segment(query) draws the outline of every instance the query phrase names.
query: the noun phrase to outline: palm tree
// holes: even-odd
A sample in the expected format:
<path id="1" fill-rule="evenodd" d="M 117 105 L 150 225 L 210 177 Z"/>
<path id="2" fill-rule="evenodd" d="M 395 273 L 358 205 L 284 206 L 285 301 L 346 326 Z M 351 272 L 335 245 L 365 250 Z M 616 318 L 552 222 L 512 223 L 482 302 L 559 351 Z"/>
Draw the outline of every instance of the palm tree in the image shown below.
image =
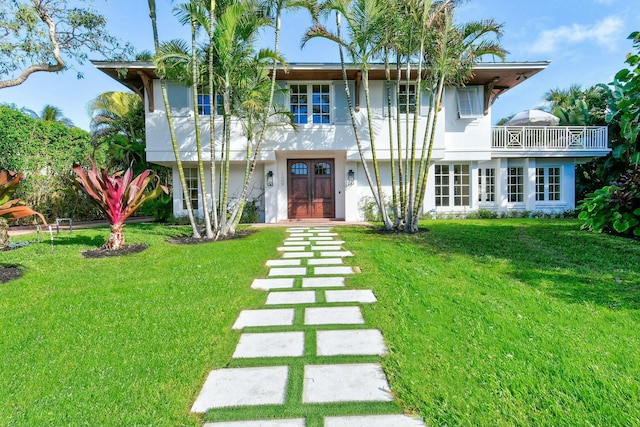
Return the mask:
<path id="1" fill-rule="evenodd" d="M 192 234 L 194 238 L 201 238 L 197 225 L 193 209 L 190 200 L 188 200 L 189 194 L 181 158 L 170 107 L 168 97 L 165 80 L 161 77 L 160 81 L 163 98 L 172 146 L 180 179 L 183 195 L 187 209 L 187 214 L 192 227 Z M 148 4 L 149 8 L 152 27 L 155 51 L 158 53 L 160 49 L 160 45 L 157 27 L 156 5 L 155 0 L 148 0 Z"/>
<path id="2" fill-rule="evenodd" d="M 318 37 L 330 40 L 337 44 L 339 48 L 343 78 L 355 137 L 365 175 L 383 220 L 386 229 L 391 229 L 393 226 L 386 210 L 378 163 L 370 100 L 369 83 L 369 74 L 370 64 L 383 48 L 381 34 L 388 11 L 384 0 L 329 0 L 323 4 L 322 9 L 325 14 L 332 12 L 336 13 L 337 32 L 334 34 L 317 21 L 305 34 L 301 43 L 304 45 L 310 40 Z M 368 119 L 368 136 L 372 155 L 374 173 L 372 178 L 365 160 L 364 151 L 364 144 L 358 128 L 348 83 L 343 50 L 347 51 L 353 63 L 359 67 L 361 71 Z M 341 17 L 345 18 L 348 34 L 346 38 L 341 36 Z"/>
<path id="3" fill-rule="evenodd" d="M 334 11 L 346 21 L 347 37 L 340 37 L 340 23 L 338 19 L 338 33 L 334 34 L 318 23 L 305 33 L 303 44 L 315 37 L 322 37 L 336 42 L 339 47 L 347 98 L 350 105 L 353 128 L 365 174 L 387 229 L 395 227 L 406 232 L 416 232 L 424 199 L 435 135 L 435 130 L 445 85 L 463 85 L 471 75 L 473 65 L 482 55 L 493 54 L 503 59 L 505 51 L 493 40 L 486 37 L 491 35 L 500 36 L 501 26 L 490 20 L 470 23 L 460 26 L 453 25 L 453 12 L 457 2 L 453 0 L 431 1 L 408 0 L 403 2 L 392 0 L 329 0 L 324 5 L 324 10 Z M 382 57 L 385 63 L 392 169 L 392 197 L 395 219 L 393 225 L 386 211 L 377 158 L 369 95 L 368 74 L 370 63 L 377 57 Z M 343 49 L 347 51 L 351 59 L 362 71 L 362 81 L 366 101 L 373 168 L 373 180 L 368 170 L 346 79 Z M 394 54 L 397 88 L 401 85 L 401 61 L 404 61 L 405 84 L 408 90 L 413 68 L 415 71 L 415 106 L 411 120 L 407 119 L 404 137 L 397 123 L 394 138 L 391 109 L 391 67 Z M 422 141 L 418 140 L 420 98 L 423 91 L 429 95 L 430 106 Z M 400 97 L 396 90 L 396 117 L 399 117 Z M 404 109 L 409 118 L 409 96 L 405 96 Z M 396 157 L 398 161 L 396 175 Z M 397 138 L 395 148 L 393 142 Z"/>
<path id="4" fill-rule="evenodd" d="M 123 169 L 134 163 L 134 172 L 137 173 L 147 168 L 145 157 L 144 112 L 144 106 L 138 95 L 130 92 L 106 92 L 99 95 L 89 103 L 87 109 L 91 117 L 91 131 L 94 142 L 94 151 L 96 146 L 102 143 L 108 144 L 108 148 L 113 162 L 112 167 L 119 169 Z"/>
<path id="5" fill-rule="evenodd" d="M 175 9 L 176 15 L 183 25 L 189 24 L 191 31 L 191 47 L 190 54 L 184 55 L 180 51 L 180 56 L 187 61 L 191 68 L 186 72 L 190 75 L 192 94 L 194 117 L 194 126 L 196 145 L 198 172 L 203 196 L 202 201 L 205 226 L 205 233 L 207 238 L 213 238 L 214 234 L 211 225 L 211 219 L 206 195 L 207 191 L 206 181 L 204 173 L 204 165 L 202 151 L 202 142 L 199 113 L 198 108 L 198 91 L 200 80 L 200 64 L 203 62 L 202 57 L 202 53 L 197 46 L 197 35 L 198 31 L 201 27 L 201 23 L 207 19 L 205 15 L 206 11 L 201 2 L 193 0 L 189 2 L 181 5 Z"/>
<path id="6" fill-rule="evenodd" d="M 424 138 L 419 170 L 418 193 L 411 217 L 407 224 L 407 231 L 414 232 L 418 230 L 418 222 L 426 191 L 426 186 L 431 159 L 432 151 L 435 140 L 435 130 L 437 122 L 437 115 L 441 104 L 445 86 L 462 86 L 473 75 L 473 65 L 486 55 L 491 55 L 504 60 L 507 52 L 500 46 L 499 39 L 502 34 L 502 26 L 491 19 L 479 21 L 474 21 L 457 26 L 453 22 L 455 3 L 451 2 L 444 7 L 433 22 L 430 47 L 424 53 L 429 75 L 428 83 L 431 100 L 428 123 Z"/>
<path id="7" fill-rule="evenodd" d="M 68 118 L 64 116 L 60 108 L 48 104 L 43 107 L 40 114 L 37 118 L 43 121 L 60 123 L 68 127 L 73 127 L 74 125 L 72 121 Z"/>
<path id="8" fill-rule="evenodd" d="M 228 230 L 223 230 L 223 235 L 234 230 L 241 218 L 248 192 L 250 179 L 255 169 L 260 151 L 269 127 L 269 120 L 274 116 L 276 125 L 283 122 L 292 123 L 290 115 L 276 108 L 274 112 L 274 96 L 276 89 L 276 73 L 278 64 L 284 64 L 284 60 L 279 55 L 279 49 L 281 26 L 281 19 L 283 11 L 299 8 L 304 8 L 316 17 L 316 2 L 308 0 L 264 0 L 259 6 L 268 16 L 273 18 L 274 29 L 274 46 L 273 51 L 263 50 L 259 55 L 256 68 L 250 68 L 256 70 L 254 86 L 258 91 L 249 91 L 250 94 L 266 96 L 266 105 L 257 103 L 260 108 L 252 108 L 247 110 L 252 114 L 256 114 L 260 117 L 259 132 L 250 163 L 249 160 L 250 154 L 248 150 L 245 178 L 238 205 L 232 216 Z M 272 64 L 270 82 L 267 92 L 263 84 L 265 76 L 261 69 L 261 61 L 270 59 Z M 249 103 L 245 101 L 244 105 L 250 105 L 257 107 L 256 103 Z M 253 95 L 248 99 L 256 99 Z"/>

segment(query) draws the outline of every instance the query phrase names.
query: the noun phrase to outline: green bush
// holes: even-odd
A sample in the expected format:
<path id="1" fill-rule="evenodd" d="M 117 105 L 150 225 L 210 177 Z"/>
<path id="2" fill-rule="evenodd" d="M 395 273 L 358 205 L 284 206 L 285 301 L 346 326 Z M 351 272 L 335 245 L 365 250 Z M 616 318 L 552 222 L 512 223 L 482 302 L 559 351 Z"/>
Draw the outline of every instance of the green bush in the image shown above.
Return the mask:
<path id="1" fill-rule="evenodd" d="M 613 232 L 621 234 L 632 234 L 640 237 L 640 165 L 631 168 L 616 182 L 587 195 L 578 208 L 580 212 L 578 218 L 584 222 L 581 228 L 592 230 L 599 233 L 606 232 Z"/>
<path id="2" fill-rule="evenodd" d="M 16 195 L 36 211 L 40 212 L 50 221 L 58 217 L 70 217 L 76 220 L 89 220 L 99 217 L 97 209 L 78 192 L 71 188 L 74 180 L 71 168 L 74 162 L 81 162 L 94 151 L 89 133 L 81 129 L 68 127 L 60 123 L 33 119 L 11 107 L 0 105 L 0 168 L 23 172 L 23 180 Z M 104 162 L 104 153 L 98 149 L 95 153 L 99 163 Z M 32 219 L 26 218 L 22 222 L 28 222 Z"/>
<path id="3" fill-rule="evenodd" d="M 260 222 L 261 214 L 263 211 L 261 200 L 261 198 L 255 198 L 257 199 L 247 200 L 243 209 L 240 221 L 240 223 L 247 224 L 257 223 Z"/>

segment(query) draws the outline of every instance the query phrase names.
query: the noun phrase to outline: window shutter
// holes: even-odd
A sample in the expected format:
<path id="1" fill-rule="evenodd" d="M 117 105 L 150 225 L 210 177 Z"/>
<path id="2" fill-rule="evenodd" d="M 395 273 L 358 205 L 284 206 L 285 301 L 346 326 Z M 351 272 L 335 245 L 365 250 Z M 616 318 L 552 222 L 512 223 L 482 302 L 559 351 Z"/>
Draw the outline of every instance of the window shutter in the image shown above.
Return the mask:
<path id="1" fill-rule="evenodd" d="M 425 91 L 421 91 L 420 96 L 420 106 L 419 115 L 424 117 L 428 116 L 430 108 L 430 98 L 429 93 Z"/>
<path id="2" fill-rule="evenodd" d="M 349 108 L 347 101 L 347 98 L 343 81 L 333 81 L 334 97 L 334 108 L 333 114 L 335 124 L 350 124 L 351 122 Z M 355 95 L 355 86 L 354 82 L 348 81 L 352 102 Z"/>
<path id="3" fill-rule="evenodd" d="M 189 89 L 185 86 L 178 83 L 168 82 L 166 85 L 168 99 L 171 110 L 172 116 L 188 116 L 191 110 L 189 100 Z"/>
<path id="4" fill-rule="evenodd" d="M 483 92 L 480 86 L 469 86 L 467 87 L 460 87 L 456 89 L 459 118 L 463 119 L 483 117 Z"/>
<path id="5" fill-rule="evenodd" d="M 286 82 L 277 81 L 276 84 L 274 96 L 274 106 L 273 106 L 276 111 L 288 111 L 288 103 L 286 102 L 287 96 L 287 86 Z"/>

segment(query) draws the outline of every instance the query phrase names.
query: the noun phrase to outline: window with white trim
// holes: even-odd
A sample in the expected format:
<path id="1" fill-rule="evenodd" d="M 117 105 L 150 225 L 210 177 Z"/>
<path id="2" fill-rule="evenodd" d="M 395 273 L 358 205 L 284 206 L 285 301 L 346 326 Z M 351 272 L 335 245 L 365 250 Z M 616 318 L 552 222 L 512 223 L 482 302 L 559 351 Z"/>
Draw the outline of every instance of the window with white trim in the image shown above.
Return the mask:
<path id="1" fill-rule="evenodd" d="M 407 114 L 407 112 L 411 114 L 415 113 L 416 109 L 416 84 L 399 84 L 398 97 L 399 104 L 398 109 L 399 114 Z"/>
<path id="2" fill-rule="evenodd" d="M 479 202 L 495 202 L 495 168 L 478 168 L 478 198 Z"/>
<path id="3" fill-rule="evenodd" d="M 435 165 L 435 203 L 436 207 L 453 207 L 470 206 L 470 168 L 468 164 L 455 164 L 451 165 Z"/>
<path id="4" fill-rule="evenodd" d="M 449 206 L 449 165 L 435 165 L 435 206 L 438 207 L 445 206 Z"/>
<path id="5" fill-rule="evenodd" d="M 536 168 L 536 201 L 558 201 L 561 199 L 560 174 L 560 167 L 542 167 L 540 168 Z"/>
<path id="6" fill-rule="evenodd" d="M 192 209 L 198 209 L 198 172 L 196 168 L 184 168 L 184 173 L 187 186 L 188 198 L 191 203 Z M 187 208 L 185 198 L 183 198 L 183 209 L 186 210 Z"/>
<path id="7" fill-rule="evenodd" d="M 289 107 L 294 119 L 294 123 L 299 124 L 327 124 L 331 123 L 331 84 L 289 84 Z"/>
<path id="8" fill-rule="evenodd" d="M 519 203 L 524 202 L 524 167 L 509 167 L 507 177 L 507 195 L 509 203 Z"/>
<path id="9" fill-rule="evenodd" d="M 211 115 L 211 107 L 210 96 L 209 94 L 199 93 L 198 96 L 198 113 L 201 115 Z M 221 94 L 216 94 L 216 100 L 215 105 L 216 111 L 216 115 L 221 116 L 223 115 L 223 99 Z"/>
<path id="10" fill-rule="evenodd" d="M 483 94 L 481 86 L 468 86 L 466 87 L 460 87 L 456 90 L 458 109 L 459 118 L 463 119 L 472 118 L 478 118 L 483 116 Z"/>

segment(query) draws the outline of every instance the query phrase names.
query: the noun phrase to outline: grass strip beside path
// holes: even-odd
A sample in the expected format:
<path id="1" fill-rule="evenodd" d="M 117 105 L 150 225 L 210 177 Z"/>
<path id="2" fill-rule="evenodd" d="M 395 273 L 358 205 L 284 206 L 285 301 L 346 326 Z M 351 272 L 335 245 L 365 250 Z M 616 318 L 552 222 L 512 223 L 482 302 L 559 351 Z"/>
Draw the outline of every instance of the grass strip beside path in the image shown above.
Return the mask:
<path id="1" fill-rule="evenodd" d="M 380 302 L 363 308 L 368 325 L 382 330 L 391 352 L 383 362 L 392 387 L 407 407 L 420 411 L 428 425 L 556 426 L 561 425 L 640 425 L 640 245 L 637 241 L 579 231 L 579 222 L 563 220 L 469 220 L 465 221 L 436 221 L 423 224 L 430 231 L 412 235 L 380 234 L 372 229 L 352 228 L 340 230 L 363 273 L 350 278 L 350 286 L 373 289 Z"/>
<path id="2" fill-rule="evenodd" d="M 22 278 L 0 285 L 0 425 L 99 425 L 108 426 L 161 425 L 200 425 L 200 418 L 188 412 L 208 373 L 229 363 L 239 335 L 231 327 L 241 309 L 264 305 L 264 296 L 250 289 L 251 280 L 266 275 L 265 259 L 277 257 L 276 249 L 285 236 L 284 229 L 266 228 L 245 238 L 195 245 L 173 245 L 165 242 L 166 238 L 188 233 L 188 229 L 146 224 L 129 224 L 125 229 L 128 243 L 147 243 L 150 247 L 143 252 L 114 258 L 86 259 L 81 256 L 82 251 L 100 246 L 108 235 L 108 228 L 80 230 L 56 236 L 54 254 L 48 241 L 0 254 L 0 264 L 21 264 L 27 270 Z M 34 234 L 12 238 L 13 241 L 34 239 Z"/>

